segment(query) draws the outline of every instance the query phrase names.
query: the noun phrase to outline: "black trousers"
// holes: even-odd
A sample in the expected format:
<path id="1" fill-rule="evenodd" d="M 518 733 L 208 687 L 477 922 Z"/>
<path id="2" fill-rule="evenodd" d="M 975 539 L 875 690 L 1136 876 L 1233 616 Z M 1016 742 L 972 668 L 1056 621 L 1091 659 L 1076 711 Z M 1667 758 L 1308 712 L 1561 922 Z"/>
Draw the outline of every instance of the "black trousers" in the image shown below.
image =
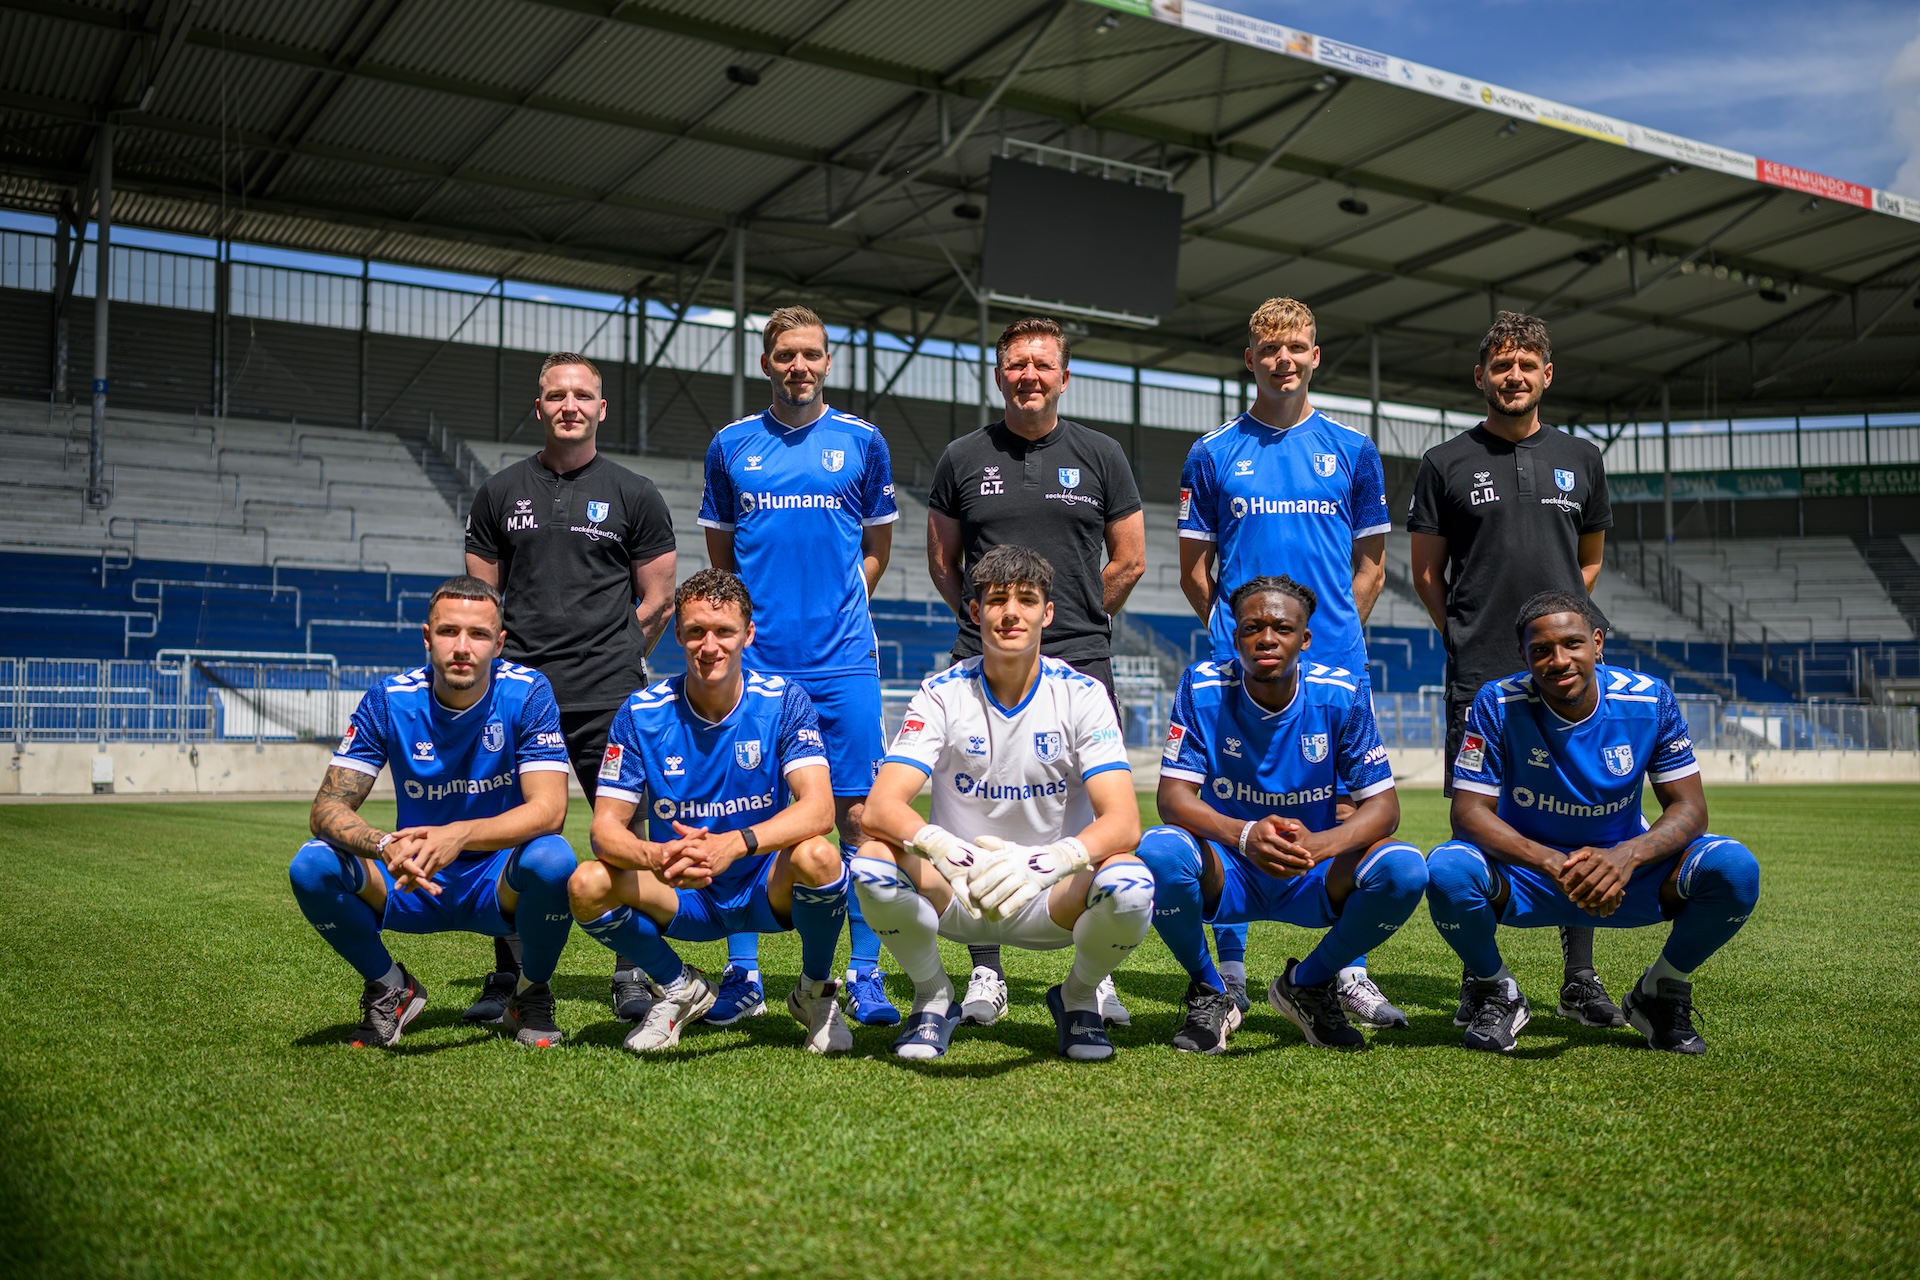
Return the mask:
<path id="1" fill-rule="evenodd" d="M 596 798 L 598 772 L 604 755 L 611 722 L 619 710 L 617 706 L 604 709 L 561 710 L 560 720 L 570 762 L 575 776 L 590 805 Z"/>
<path id="2" fill-rule="evenodd" d="M 1443 794 L 1450 798 L 1453 794 L 1453 774 L 1455 763 L 1463 742 L 1466 717 L 1472 705 L 1472 699 L 1458 700 L 1449 698 L 1447 702 L 1444 752 Z"/>

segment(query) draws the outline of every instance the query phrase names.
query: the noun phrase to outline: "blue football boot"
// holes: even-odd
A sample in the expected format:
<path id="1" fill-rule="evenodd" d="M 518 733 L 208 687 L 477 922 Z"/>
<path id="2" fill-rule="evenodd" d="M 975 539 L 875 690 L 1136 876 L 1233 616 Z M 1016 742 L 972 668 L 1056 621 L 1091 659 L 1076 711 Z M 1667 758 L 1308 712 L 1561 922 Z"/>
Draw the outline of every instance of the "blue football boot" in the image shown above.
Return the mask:
<path id="1" fill-rule="evenodd" d="M 711 1008 L 701 1020 L 709 1025 L 729 1026 L 743 1018 L 760 1016 L 767 1011 L 763 989 L 758 970 L 744 969 L 730 963 L 722 973 L 717 996 Z"/>
<path id="2" fill-rule="evenodd" d="M 888 998 L 884 985 L 885 973 L 876 966 L 863 969 L 848 968 L 846 978 L 846 988 L 849 998 L 849 1011 L 857 1024 L 868 1026 L 892 1026 L 901 1023 L 901 1014 Z"/>

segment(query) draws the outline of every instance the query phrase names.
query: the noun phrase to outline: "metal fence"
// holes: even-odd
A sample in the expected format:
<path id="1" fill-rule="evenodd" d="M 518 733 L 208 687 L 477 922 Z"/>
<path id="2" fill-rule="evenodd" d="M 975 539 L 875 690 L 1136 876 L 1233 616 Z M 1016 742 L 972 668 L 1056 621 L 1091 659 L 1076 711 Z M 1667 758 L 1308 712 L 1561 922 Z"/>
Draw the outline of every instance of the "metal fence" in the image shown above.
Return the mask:
<path id="1" fill-rule="evenodd" d="M 388 672 L 383 668 L 342 667 L 329 655 L 262 654 L 165 650 L 154 660 L 0 658 L 0 737 L 15 742 L 86 742 L 327 741 L 339 737 L 365 688 Z"/>

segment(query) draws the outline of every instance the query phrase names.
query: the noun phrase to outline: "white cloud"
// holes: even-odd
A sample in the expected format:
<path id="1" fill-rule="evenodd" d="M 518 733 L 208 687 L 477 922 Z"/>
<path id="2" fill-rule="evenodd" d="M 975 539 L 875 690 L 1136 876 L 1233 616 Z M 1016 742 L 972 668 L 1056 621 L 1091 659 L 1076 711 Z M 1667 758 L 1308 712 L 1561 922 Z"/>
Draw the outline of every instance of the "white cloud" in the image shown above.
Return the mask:
<path id="1" fill-rule="evenodd" d="M 1883 82 L 1891 110 L 1891 133 L 1906 148 L 1906 156 L 1890 185 L 1892 189 L 1908 195 L 1920 195 L 1920 33 L 1904 46 L 1888 69 Z"/>

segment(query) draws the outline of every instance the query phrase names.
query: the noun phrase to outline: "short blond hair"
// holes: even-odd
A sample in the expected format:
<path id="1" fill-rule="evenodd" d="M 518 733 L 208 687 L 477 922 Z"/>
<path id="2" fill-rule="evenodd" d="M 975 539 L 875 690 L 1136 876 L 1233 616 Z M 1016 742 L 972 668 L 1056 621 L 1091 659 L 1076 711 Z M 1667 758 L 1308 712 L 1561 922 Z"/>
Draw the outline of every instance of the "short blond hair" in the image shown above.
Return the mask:
<path id="1" fill-rule="evenodd" d="M 770 314 L 763 331 L 763 355 L 770 355 L 779 335 L 788 331 L 809 327 L 819 327 L 825 334 L 825 324 L 816 312 L 805 306 L 796 305 L 778 308 Z"/>
<path id="2" fill-rule="evenodd" d="M 1308 332 L 1313 343 L 1317 346 L 1317 325 L 1312 311 L 1303 303 L 1288 297 L 1279 297 L 1266 300 L 1253 312 L 1248 321 L 1249 345 L 1257 347 L 1262 339 L 1303 329 Z"/>

